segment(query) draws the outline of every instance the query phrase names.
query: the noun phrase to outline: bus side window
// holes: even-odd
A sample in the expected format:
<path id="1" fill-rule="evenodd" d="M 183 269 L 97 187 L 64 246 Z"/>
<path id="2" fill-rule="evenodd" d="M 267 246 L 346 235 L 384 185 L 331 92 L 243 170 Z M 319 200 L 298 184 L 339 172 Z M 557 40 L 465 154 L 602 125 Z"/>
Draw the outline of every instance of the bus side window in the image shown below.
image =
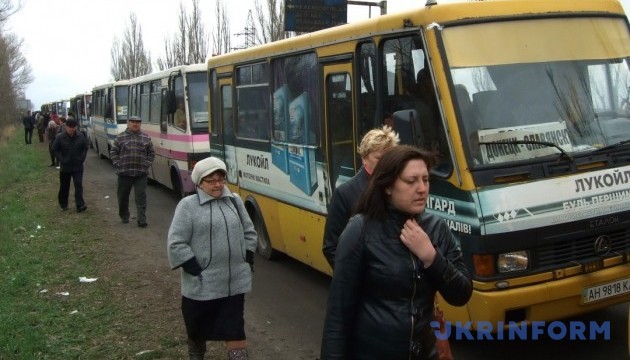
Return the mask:
<path id="1" fill-rule="evenodd" d="M 237 68 L 237 103 L 238 119 L 236 131 L 239 137 L 260 140 L 269 140 L 269 127 L 270 101 L 268 94 L 268 72 L 266 63 L 257 63 L 259 64 L 245 65 Z"/>
<path id="2" fill-rule="evenodd" d="M 174 91 L 176 108 L 173 117 L 173 122 L 175 126 L 185 131 L 187 126 L 185 107 L 185 98 L 183 82 L 183 76 L 179 76 L 175 78 L 174 85 Z"/>
<path id="3" fill-rule="evenodd" d="M 377 53 L 375 44 L 372 42 L 366 42 L 359 45 L 357 50 L 358 54 L 358 61 L 359 65 L 357 68 L 358 75 L 355 77 L 360 80 L 357 88 L 358 95 L 357 118 L 357 137 L 360 138 L 368 131 L 380 125 L 381 119 L 377 112 L 376 74 L 377 72 Z"/>
<path id="4" fill-rule="evenodd" d="M 330 149 L 329 154 L 329 173 L 333 190 L 340 185 L 349 179 L 355 174 L 354 165 L 354 156 L 352 126 L 353 121 L 352 106 L 352 97 L 350 76 L 346 73 L 328 75 L 326 82 L 327 121 L 329 125 L 328 136 Z"/>

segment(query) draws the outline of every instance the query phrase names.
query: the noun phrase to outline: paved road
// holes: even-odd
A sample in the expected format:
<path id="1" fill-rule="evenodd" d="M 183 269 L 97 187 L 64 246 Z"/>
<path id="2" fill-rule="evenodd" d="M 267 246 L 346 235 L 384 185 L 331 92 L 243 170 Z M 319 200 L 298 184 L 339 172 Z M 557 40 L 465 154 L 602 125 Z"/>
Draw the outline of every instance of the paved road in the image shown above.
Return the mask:
<path id="1" fill-rule="evenodd" d="M 283 360 L 318 359 L 326 302 L 329 277 L 288 258 L 273 262 L 266 261 L 258 257 L 256 260 L 253 291 L 246 298 L 246 329 L 252 358 L 259 360 Z M 607 359 L 615 360 L 628 359 L 628 303 L 570 320 L 611 322 L 611 339 L 594 341 L 475 341 L 452 341 L 454 357 L 458 360 L 485 359 L 489 360 L 552 359 L 574 359 L 578 360 Z M 149 186 L 148 191 L 149 203 L 148 218 L 149 226 L 144 234 L 155 238 L 155 253 L 164 254 L 164 243 L 173 212 L 178 200 L 172 192 L 160 186 Z M 99 160 L 94 151 L 90 151 L 87 159 L 86 183 L 98 182 L 103 195 L 102 201 L 112 205 L 108 208 L 115 217 L 115 176 L 108 160 Z"/>

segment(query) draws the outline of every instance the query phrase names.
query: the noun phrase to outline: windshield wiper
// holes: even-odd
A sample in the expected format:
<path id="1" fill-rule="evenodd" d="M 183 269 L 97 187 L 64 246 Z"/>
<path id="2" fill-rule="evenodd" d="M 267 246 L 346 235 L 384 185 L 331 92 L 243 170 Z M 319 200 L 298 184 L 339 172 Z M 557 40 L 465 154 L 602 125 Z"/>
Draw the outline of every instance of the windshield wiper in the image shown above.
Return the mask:
<path id="1" fill-rule="evenodd" d="M 479 145 L 490 145 L 494 144 L 511 145 L 511 144 L 524 145 L 530 144 L 541 145 L 549 147 L 553 147 L 559 150 L 561 154 L 558 160 L 563 157 L 567 158 L 572 164 L 574 162 L 574 158 L 571 156 L 563 149 L 558 145 L 554 143 L 550 142 L 531 140 L 512 140 L 508 141 L 501 141 L 483 142 L 479 142 Z"/>
<path id="2" fill-rule="evenodd" d="M 592 151 L 594 152 L 592 153 L 597 153 L 604 152 L 611 149 L 620 147 L 629 143 L 630 143 L 630 139 L 626 139 L 612 144 Z"/>

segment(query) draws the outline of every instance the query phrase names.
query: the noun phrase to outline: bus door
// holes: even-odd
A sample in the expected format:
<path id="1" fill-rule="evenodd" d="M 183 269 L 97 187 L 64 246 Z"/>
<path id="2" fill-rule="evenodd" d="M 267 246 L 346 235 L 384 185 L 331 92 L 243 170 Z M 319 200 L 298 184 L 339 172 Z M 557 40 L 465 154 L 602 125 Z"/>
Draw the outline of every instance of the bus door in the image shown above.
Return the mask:
<path id="1" fill-rule="evenodd" d="M 325 98 L 326 118 L 325 122 L 327 159 L 330 188 L 327 201 L 329 204 L 334 189 L 350 179 L 356 173 L 355 156 L 355 144 L 353 130 L 352 81 L 352 66 L 349 62 L 341 64 L 324 65 L 323 70 L 325 82 Z"/>
<path id="2" fill-rule="evenodd" d="M 212 72 L 211 87 L 212 95 L 212 107 L 210 135 L 210 141 L 211 155 L 222 159 L 226 164 L 228 181 L 232 184 L 238 185 L 238 181 L 236 159 L 236 154 L 234 144 L 233 111 L 233 87 L 231 77 L 225 77 L 218 79 L 215 72 Z"/>
<path id="3" fill-rule="evenodd" d="M 170 163 L 172 149 L 171 142 L 168 138 L 167 134 L 168 128 L 168 117 L 167 94 L 168 88 L 164 87 L 159 88 L 158 94 L 158 84 L 155 82 L 151 84 L 152 88 L 150 98 L 151 104 L 149 124 L 154 124 L 149 126 L 155 130 L 155 125 L 159 125 L 160 134 L 158 139 L 154 139 L 154 148 L 156 156 L 152 166 L 152 178 L 159 183 L 168 185 L 173 183 L 170 176 Z"/>

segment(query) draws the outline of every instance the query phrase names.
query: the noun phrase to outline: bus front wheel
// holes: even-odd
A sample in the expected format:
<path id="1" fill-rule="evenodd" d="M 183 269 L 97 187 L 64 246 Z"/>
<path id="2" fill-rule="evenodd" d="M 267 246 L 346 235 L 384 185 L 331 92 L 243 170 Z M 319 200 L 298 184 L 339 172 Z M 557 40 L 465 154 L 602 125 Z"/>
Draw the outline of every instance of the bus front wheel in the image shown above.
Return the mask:
<path id="1" fill-rule="evenodd" d="M 273 260 L 278 259 L 279 255 L 278 251 L 274 250 L 268 235 L 264 221 L 260 213 L 257 211 L 253 221 L 257 234 L 258 238 L 258 242 L 257 251 L 260 256 L 268 260 Z"/>
<path id="2" fill-rule="evenodd" d="M 102 154 L 98 145 L 98 143 L 96 143 L 96 151 L 100 159 L 105 159 L 106 157 Z"/>
<path id="3" fill-rule="evenodd" d="M 188 195 L 184 190 L 182 182 L 174 169 L 172 172 L 171 170 L 171 179 L 173 188 L 178 197 L 181 199 L 187 196 Z"/>

